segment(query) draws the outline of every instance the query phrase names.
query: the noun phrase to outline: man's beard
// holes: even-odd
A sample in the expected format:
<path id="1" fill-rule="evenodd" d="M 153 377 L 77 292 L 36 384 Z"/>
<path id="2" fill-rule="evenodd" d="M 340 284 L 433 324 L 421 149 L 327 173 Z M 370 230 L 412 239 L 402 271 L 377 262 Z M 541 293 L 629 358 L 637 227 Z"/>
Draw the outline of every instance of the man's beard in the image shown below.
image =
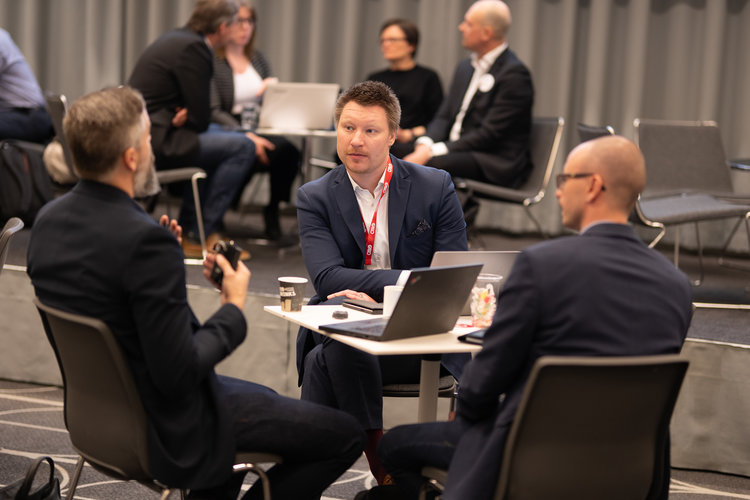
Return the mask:
<path id="1" fill-rule="evenodd" d="M 152 153 L 147 161 L 147 165 L 140 167 L 137 169 L 134 181 L 134 197 L 141 198 L 152 196 L 160 192 L 161 187 L 156 173 L 153 154 Z"/>

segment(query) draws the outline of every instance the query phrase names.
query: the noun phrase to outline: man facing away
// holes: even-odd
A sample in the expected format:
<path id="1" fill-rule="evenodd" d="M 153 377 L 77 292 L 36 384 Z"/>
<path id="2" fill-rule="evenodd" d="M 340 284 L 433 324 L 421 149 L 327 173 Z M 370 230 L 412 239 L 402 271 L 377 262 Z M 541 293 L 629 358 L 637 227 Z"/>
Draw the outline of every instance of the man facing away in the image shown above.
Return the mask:
<path id="1" fill-rule="evenodd" d="M 646 181 L 643 155 L 631 141 L 616 135 L 583 143 L 570 153 L 562 174 L 558 175 L 557 195 L 564 225 L 581 233 L 541 243 L 521 251 L 499 298 L 495 319 L 485 334 L 482 349 L 464 370 L 458 396 L 456 420 L 395 427 L 383 437 L 378 453 L 387 471 L 393 476 L 396 485 L 360 493 L 357 498 L 415 498 L 421 481 L 420 470 L 426 464 L 449 470 L 443 499 L 490 499 L 496 486 L 504 444 L 529 373 L 536 359 L 545 355 L 582 356 L 634 356 L 679 353 L 691 320 L 691 292 L 688 278 L 659 253 L 647 247 L 626 222 Z M 653 486 L 649 498 L 668 498 L 669 468 L 665 468 L 666 477 Z"/>
<path id="2" fill-rule="evenodd" d="M 446 172 L 401 161 L 389 155 L 389 149 L 395 140 L 400 117 L 399 101 L 388 86 L 380 82 L 367 81 L 354 85 L 339 97 L 335 112 L 337 131 L 337 153 L 344 163 L 322 177 L 299 188 L 297 197 L 298 217 L 303 257 L 317 295 L 310 303 L 328 299 L 341 301 L 345 297 L 382 301 L 384 286 L 396 284 L 404 270 L 429 266 L 434 252 L 440 250 L 467 250 L 467 241 L 462 212 L 450 177 Z M 382 434 L 382 385 L 392 383 L 416 383 L 419 377 L 420 358 L 416 356 L 373 356 L 302 328 L 297 340 L 297 362 L 302 388 L 302 398 L 341 409 L 355 416 L 369 436 L 366 451 L 371 470 L 378 481 L 382 483 L 385 475 L 374 452 Z M 446 355 L 442 361 L 446 370 L 458 377 L 469 355 Z"/>
<path id="3" fill-rule="evenodd" d="M 40 302 L 56 308 L 100 319 L 113 331 L 129 363 L 149 422 L 148 448 L 151 470 L 156 480 L 173 487 L 190 488 L 192 498 L 237 498 L 244 475 L 231 475 L 234 456 L 237 449 L 281 454 L 284 462 L 269 469 L 274 498 L 315 499 L 360 456 L 365 439 L 355 420 L 341 411 L 280 396 L 264 386 L 215 374 L 214 367 L 244 340 L 247 327 L 242 311 L 251 274 L 241 261 L 235 271 L 222 255 L 210 255 L 204 263 L 206 278 L 215 261 L 222 268 L 221 307 L 201 325 L 188 305 L 183 261 L 180 247 L 181 227 L 163 215 L 158 224 L 132 198 L 148 191 L 155 180 L 149 119 L 142 96 L 128 86 L 91 93 L 75 102 L 65 117 L 64 128 L 81 180 L 72 191 L 46 205 L 35 221 L 28 250 L 28 272 Z M 262 498 L 259 482 L 243 498 Z"/>
<path id="4" fill-rule="evenodd" d="M 152 143 L 159 169 L 187 166 L 197 166 L 205 170 L 208 177 L 201 186 L 203 219 L 209 244 L 218 240 L 223 217 L 250 172 L 255 154 L 255 144 L 244 135 L 216 129 L 209 130 L 211 112 L 210 101 L 210 84 L 213 73 L 213 49 L 225 45 L 229 35 L 228 26 L 234 22 L 238 8 L 234 0 L 198 0 L 187 26 L 167 32 L 147 47 L 137 62 L 130 77 L 129 84 L 143 94 L 153 126 Z M 184 246 L 186 257 L 203 257 L 198 240 L 198 226 L 192 196 L 185 195 L 180 213 L 179 220 L 186 232 Z"/>
<path id="5" fill-rule="evenodd" d="M 462 46 L 472 52 L 472 58 L 461 61 L 457 66 L 449 91 L 436 116 L 428 125 L 425 135 L 417 139 L 414 152 L 404 157 L 406 161 L 444 169 L 454 177 L 465 178 L 513 188 L 525 180 L 531 168 L 529 145 L 534 91 L 529 70 L 508 47 L 507 34 L 511 24 L 510 10 L 504 2 L 497 0 L 479 0 L 470 6 L 459 28 L 462 35 Z"/>

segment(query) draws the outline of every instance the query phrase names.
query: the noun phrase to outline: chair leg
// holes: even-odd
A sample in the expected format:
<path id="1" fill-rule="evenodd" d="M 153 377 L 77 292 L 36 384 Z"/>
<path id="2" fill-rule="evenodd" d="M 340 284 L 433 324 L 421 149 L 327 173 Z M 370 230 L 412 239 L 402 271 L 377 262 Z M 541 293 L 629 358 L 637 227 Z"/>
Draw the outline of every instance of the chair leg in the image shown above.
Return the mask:
<path id="1" fill-rule="evenodd" d="M 699 265 L 699 279 L 692 282 L 696 286 L 700 286 L 704 278 L 704 271 L 703 252 L 702 245 L 700 237 L 699 229 L 697 221 L 693 224 L 695 225 L 696 239 L 698 247 Z"/>
<path id="2" fill-rule="evenodd" d="M 750 252 L 750 214 L 746 214 L 745 216 L 739 218 L 722 248 L 718 262 L 721 266 L 744 271 L 750 271 L 750 267 L 731 262 L 727 260 L 726 253 L 731 242 L 740 225 L 744 220 L 748 242 L 748 249 Z"/>
<path id="3" fill-rule="evenodd" d="M 666 233 L 666 225 L 659 223 L 646 223 L 647 226 L 652 228 L 659 229 L 659 234 L 649 243 L 648 247 L 653 249 L 663 237 Z"/>
<path id="4" fill-rule="evenodd" d="M 81 456 L 79 456 L 74 473 L 68 488 L 68 493 L 65 500 L 72 500 L 74 496 L 77 486 L 84 464 L 84 458 Z"/>
<path id="5" fill-rule="evenodd" d="M 167 500 L 171 497 L 174 492 L 178 493 L 181 500 L 185 500 L 185 490 L 181 489 L 180 489 L 163 488 L 161 493 L 160 500 Z"/>
<path id="6" fill-rule="evenodd" d="M 523 205 L 527 215 L 532 221 L 534 223 L 542 238 L 546 239 L 549 237 L 548 236 L 544 231 L 541 225 L 538 220 L 533 214 L 530 209 L 531 208 L 527 205 Z"/>
<path id="7" fill-rule="evenodd" d="M 699 262 L 699 279 L 691 281 L 694 286 L 700 286 L 704 278 L 704 272 L 703 253 L 702 244 L 700 238 L 698 223 L 694 222 L 695 230 L 698 254 Z M 674 264 L 679 270 L 680 233 L 680 226 L 675 226 L 675 237 L 673 259 Z"/>
<path id="8" fill-rule="evenodd" d="M 271 495 L 270 480 L 267 474 L 264 469 L 259 466 L 255 464 L 249 463 L 244 463 L 242 464 L 236 464 L 233 468 L 234 472 L 246 471 L 250 471 L 258 476 L 261 482 L 263 493 L 263 498 L 266 500 L 271 500 Z"/>
<path id="9" fill-rule="evenodd" d="M 204 226 L 198 186 L 198 179 L 206 179 L 206 174 L 202 172 L 199 172 L 194 174 L 191 178 L 192 191 L 193 195 L 200 240 L 204 260 L 207 254 L 206 241 L 206 236 Z"/>

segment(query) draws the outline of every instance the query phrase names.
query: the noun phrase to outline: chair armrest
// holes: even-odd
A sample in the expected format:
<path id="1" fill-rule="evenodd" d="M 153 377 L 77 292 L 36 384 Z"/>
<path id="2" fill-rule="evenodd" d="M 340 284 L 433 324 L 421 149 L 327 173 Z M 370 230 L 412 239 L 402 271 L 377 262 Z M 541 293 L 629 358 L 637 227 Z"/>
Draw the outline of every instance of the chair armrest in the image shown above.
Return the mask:
<path id="1" fill-rule="evenodd" d="M 514 189 L 490 184 L 468 179 L 460 179 L 456 178 L 454 183 L 457 190 L 469 191 L 473 194 L 479 197 L 499 201 L 514 202 L 519 204 L 530 203 L 533 198 L 537 196 L 538 192 L 521 191 Z"/>
<path id="2" fill-rule="evenodd" d="M 157 170 L 157 175 L 158 179 L 161 184 L 167 184 L 175 182 L 189 180 L 196 174 L 202 174 L 205 178 L 205 172 L 203 169 L 196 167 L 187 167 L 183 168 L 179 168 L 166 170 Z"/>

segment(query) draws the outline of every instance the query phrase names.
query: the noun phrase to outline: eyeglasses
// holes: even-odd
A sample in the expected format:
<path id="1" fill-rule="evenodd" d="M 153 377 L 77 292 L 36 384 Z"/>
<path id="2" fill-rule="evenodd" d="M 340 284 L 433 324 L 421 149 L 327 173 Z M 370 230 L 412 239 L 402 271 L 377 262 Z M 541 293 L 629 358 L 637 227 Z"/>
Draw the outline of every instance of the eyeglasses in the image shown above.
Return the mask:
<path id="1" fill-rule="evenodd" d="M 406 37 L 403 37 L 399 38 L 382 38 L 379 40 L 380 44 L 389 43 L 396 43 L 402 41 L 406 41 L 407 39 Z"/>
<path id="2" fill-rule="evenodd" d="M 595 175 L 594 173 L 561 173 L 556 175 L 556 182 L 557 188 L 561 188 L 566 181 L 570 179 L 576 179 L 589 177 Z M 602 192 L 606 189 L 602 184 Z"/>
<path id="3" fill-rule="evenodd" d="M 243 24 L 254 25 L 255 22 L 254 19 L 250 18 L 237 18 L 236 21 L 239 24 Z"/>

